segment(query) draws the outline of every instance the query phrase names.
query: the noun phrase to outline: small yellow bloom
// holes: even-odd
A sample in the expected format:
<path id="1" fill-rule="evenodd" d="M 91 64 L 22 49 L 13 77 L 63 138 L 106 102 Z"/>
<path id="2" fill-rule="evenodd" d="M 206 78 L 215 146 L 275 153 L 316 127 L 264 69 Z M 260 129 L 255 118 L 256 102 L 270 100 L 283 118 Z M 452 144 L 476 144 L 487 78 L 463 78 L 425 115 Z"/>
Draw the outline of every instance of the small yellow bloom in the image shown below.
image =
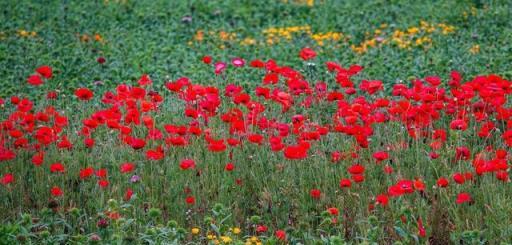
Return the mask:
<path id="1" fill-rule="evenodd" d="M 480 52 L 480 47 L 477 43 L 477 45 L 472 46 L 469 51 L 470 51 L 471 54 L 476 54 Z"/>
<path id="2" fill-rule="evenodd" d="M 195 227 L 191 229 L 191 233 L 194 235 L 195 235 L 199 234 L 200 230 L 199 228 Z"/>
<path id="3" fill-rule="evenodd" d="M 19 33 L 20 36 L 25 37 L 29 35 L 29 32 L 25 30 L 20 30 Z"/>
<path id="4" fill-rule="evenodd" d="M 224 243 L 231 243 L 232 241 L 232 239 L 228 236 L 220 236 L 220 240 Z"/>
<path id="5" fill-rule="evenodd" d="M 234 227 L 233 230 L 233 234 L 237 235 L 241 233 L 241 229 L 237 227 Z"/>

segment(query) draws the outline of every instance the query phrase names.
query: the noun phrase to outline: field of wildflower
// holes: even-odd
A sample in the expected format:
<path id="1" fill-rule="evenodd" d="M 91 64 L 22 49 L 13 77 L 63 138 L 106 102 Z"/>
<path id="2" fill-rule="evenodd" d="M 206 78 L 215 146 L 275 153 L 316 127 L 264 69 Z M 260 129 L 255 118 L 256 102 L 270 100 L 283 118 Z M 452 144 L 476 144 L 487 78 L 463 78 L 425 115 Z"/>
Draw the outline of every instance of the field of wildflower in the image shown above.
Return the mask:
<path id="1" fill-rule="evenodd" d="M 0 244 L 414 244 L 512 244 L 512 185 L 510 180 L 512 135 L 512 79 L 512 3 L 505 0 L 412 1 L 392 0 L 159 1 L 108 0 L 96 1 L 4 1 L 0 3 Z"/>

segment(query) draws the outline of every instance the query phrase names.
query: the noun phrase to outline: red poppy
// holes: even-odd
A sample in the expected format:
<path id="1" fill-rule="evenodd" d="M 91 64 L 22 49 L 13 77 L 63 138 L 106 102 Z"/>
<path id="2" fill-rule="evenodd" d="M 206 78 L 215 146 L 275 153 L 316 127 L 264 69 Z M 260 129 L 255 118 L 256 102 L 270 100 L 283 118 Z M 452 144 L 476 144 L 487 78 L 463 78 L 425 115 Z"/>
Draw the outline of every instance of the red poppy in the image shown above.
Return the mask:
<path id="1" fill-rule="evenodd" d="M 31 84 L 29 85 L 37 86 L 42 85 L 44 83 L 41 77 L 39 76 L 41 75 L 34 74 L 36 75 L 32 75 L 27 78 L 27 83 Z"/>
<path id="2" fill-rule="evenodd" d="M 376 203 L 383 206 L 387 206 L 388 205 L 389 199 L 387 195 L 385 194 L 380 194 L 376 196 Z"/>
<path id="3" fill-rule="evenodd" d="M 51 195 L 55 197 L 62 196 L 63 194 L 63 193 L 62 189 L 56 186 L 55 186 L 51 188 L 50 191 Z"/>
<path id="4" fill-rule="evenodd" d="M 256 232 L 261 233 L 263 233 L 267 231 L 268 230 L 267 226 L 263 225 L 258 225 L 256 228 Z"/>
<path id="5" fill-rule="evenodd" d="M 146 152 L 146 158 L 149 160 L 160 160 L 164 158 L 165 156 L 163 149 L 161 146 L 159 146 L 155 149 L 151 149 Z"/>
<path id="6" fill-rule="evenodd" d="M 185 200 L 187 204 L 191 205 L 195 204 L 195 198 L 192 196 L 187 196 Z"/>
<path id="7" fill-rule="evenodd" d="M 233 163 L 227 163 L 225 166 L 225 170 L 228 171 L 233 171 L 235 167 Z"/>
<path id="8" fill-rule="evenodd" d="M 183 170 L 191 169 L 195 168 L 195 161 L 191 159 L 185 159 L 183 160 L 182 160 L 180 164 L 180 168 Z"/>
<path id="9" fill-rule="evenodd" d="M 419 237 L 425 237 L 426 235 L 426 231 L 421 218 L 422 217 L 418 218 L 417 223 L 418 229 L 418 233 Z"/>
<path id="10" fill-rule="evenodd" d="M 211 64 L 212 60 L 212 57 L 210 56 L 203 56 L 202 60 L 203 62 L 203 63 L 207 64 Z"/>
<path id="11" fill-rule="evenodd" d="M 288 159 L 296 160 L 299 159 L 303 159 L 307 157 L 307 152 L 309 148 L 309 146 L 307 143 L 306 145 L 302 144 L 303 145 L 299 145 L 289 146 L 285 147 L 284 152 L 284 156 Z"/>
<path id="12" fill-rule="evenodd" d="M 13 174 L 9 173 L 5 174 L 0 180 L 0 184 L 5 185 L 9 184 L 13 182 L 14 182 L 15 179 Z"/>
<path id="13" fill-rule="evenodd" d="M 310 190 L 310 196 L 315 199 L 320 199 L 321 195 L 321 191 L 318 189 L 314 189 Z"/>
<path id="14" fill-rule="evenodd" d="M 376 163 L 380 163 L 380 162 L 385 160 L 389 158 L 389 154 L 387 152 L 383 151 L 378 151 L 380 152 L 376 152 L 373 154 L 373 158 L 378 162 Z"/>
<path id="15" fill-rule="evenodd" d="M 309 60 L 315 58 L 317 54 L 316 53 L 313 49 L 306 47 L 300 50 L 299 56 L 304 60 Z"/>
<path id="16" fill-rule="evenodd" d="M 143 86 L 150 85 L 152 84 L 152 80 L 150 79 L 149 75 L 145 74 L 144 73 L 138 81 L 139 86 Z"/>
<path id="17" fill-rule="evenodd" d="M 281 241 L 286 241 L 286 232 L 283 230 L 276 230 L 275 233 L 276 238 Z"/>
<path id="18" fill-rule="evenodd" d="M 38 67 L 35 71 L 43 77 L 47 79 L 51 79 L 52 77 L 52 68 L 50 66 L 45 65 Z"/>
<path id="19" fill-rule="evenodd" d="M 80 179 L 84 179 L 88 178 L 94 174 L 94 169 L 91 167 L 87 167 L 89 168 L 81 169 L 79 175 L 80 175 Z"/>
<path id="20" fill-rule="evenodd" d="M 350 188 L 352 184 L 350 180 L 350 179 L 345 178 L 340 180 L 340 184 L 339 184 L 341 188 Z"/>
<path id="21" fill-rule="evenodd" d="M 365 167 L 359 164 L 355 164 L 353 165 L 348 168 L 348 172 L 353 175 L 356 175 L 364 173 L 365 169 Z"/>
<path id="22" fill-rule="evenodd" d="M 104 188 L 108 187 L 109 183 L 108 181 L 104 179 L 100 179 L 99 181 L 98 179 L 98 184 L 100 188 Z"/>
<path id="23" fill-rule="evenodd" d="M 437 186 L 442 187 L 440 188 L 444 188 L 447 187 L 449 183 L 447 179 L 443 177 L 441 177 L 437 180 L 436 184 L 437 182 Z"/>
<path id="24" fill-rule="evenodd" d="M 93 95 L 94 95 L 92 91 L 87 88 L 77 88 L 79 89 L 75 90 L 75 95 L 79 100 L 83 100 L 86 101 L 92 99 Z"/>
<path id="25" fill-rule="evenodd" d="M 461 204 L 469 202 L 473 201 L 472 200 L 471 195 L 468 193 L 466 193 L 462 192 L 464 193 L 459 193 L 457 196 L 456 202 L 457 204 Z"/>
<path id="26" fill-rule="evenodd" d="M 56 172 L 62 173 L 66 170 L 65 169 L 64 165 L 58 162 L 51 164 L 50 169 L 51 172 L 54 173 L 58 173 Z"/>
<path id="27" fill-rule="evenodd" d="M 120 165 L 120 172 L 123 173 L 130 173 L 134 171 L 135 169 L 135 164 L 128 162 L 126 162 Z"/>
<path id="28" fill-rule="evenodd" d="M 329 208 L 327 210 L 331 215 L 335 216 L 339 215 L 339 210 L 337 208 L 333 207 Z"/>
<path id="29" fill-rule="evenodd" d="M 133 195 L 134 193 L 132 189 L 131 188 L 127 188 L 126 192 L 125 190 L 124 199 L 125 201 L 129 201 Z"/>

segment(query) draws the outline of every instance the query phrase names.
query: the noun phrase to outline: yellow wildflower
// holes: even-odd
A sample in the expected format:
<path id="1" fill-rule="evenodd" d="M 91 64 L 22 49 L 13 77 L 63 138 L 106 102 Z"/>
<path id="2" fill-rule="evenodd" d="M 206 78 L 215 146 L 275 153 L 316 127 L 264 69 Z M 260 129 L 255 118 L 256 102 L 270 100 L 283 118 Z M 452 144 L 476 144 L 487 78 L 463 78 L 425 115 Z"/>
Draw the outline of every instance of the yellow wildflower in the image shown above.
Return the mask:
<path id="1" fill-rule="evenodd" d="M 232 239 L 228 236 L 220 236 L 220 240 L 224 243 L 231 243 L 232 241 Z"/>
<path id="2" fill-rule="evenodd" d="M 476 54 L 480 52 L 480 47 L 477 43 L 477 45 L 472 46 L 469 51 L 470 51 L 471 54 Z"/>

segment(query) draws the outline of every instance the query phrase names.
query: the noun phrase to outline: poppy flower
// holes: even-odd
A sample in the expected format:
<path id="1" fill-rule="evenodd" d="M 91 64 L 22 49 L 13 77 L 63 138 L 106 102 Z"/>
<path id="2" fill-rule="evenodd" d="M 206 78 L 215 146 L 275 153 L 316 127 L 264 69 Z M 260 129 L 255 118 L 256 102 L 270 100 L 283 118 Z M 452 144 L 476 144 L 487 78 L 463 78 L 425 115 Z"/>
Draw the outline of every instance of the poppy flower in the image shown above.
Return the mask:
<path id="1" fill-rule="evenodd" d="M 207 64 L 211 64 L 212 60 L 212 57 L 207 55 L 208 56 L 203 56 L 202 59 L 203 63 Z"/>
<path id="2" fill-rule="evenodd" d="M 295 145 L 293 146 L 289 146 L 285 147 L 284 152 L 284 156 L 288 159 L 294 160 L 303 159 L 307 157 L 307 152 L 309 148 L 309 146 L 303 145 Z"/>
<path id="3" fill-rule="evenodd" d="M 41 75 L 36 74 L 34 75 L 32 75 L 27 78 L 27 83 L 31 84 L 29 85 L 37 86 L 42 85 L 44 83 L 41 77 L 39 76 Z"/>
<path id="4" fill-rule="evenodd" d="M 81 180 L 88 178 L 94 174 L 94 169 L 91 167 L 87 167 L 89 168 L 81 169 L 79 175 Z"/>
<path id="5" fill-rule="evenodd" d="M 340 215 L 339 214 L 339 210 L 337 208 L 333 207 L 329 208 L 327 210 L 329 213 L 330 214 L 334 216 Z"/>
<path id="6" fill-rule="evenodd" d="M 195 204 L 195 198 L 192 196 L 187 196 L 185 200 L 187 204 L 191 205 Z"/>
<path id="7" fill-rule="evenodd" d="M 461 204 L 469 202 L 473 201 L 472 200 L 471 195 L 468 193 L 462 192 L 464 193 L 459 193 L 457 196 L 456 202 L 457 204 Z"/>
<path id="8" fill-rule="evenodd" d="M 458 119 L 454 119 L 450 124 L 450 129 L 455 130 L 459 130 L 464 131 L 466 130 L 468 126 L 466 122 L 464 120 Z"/>
<path id="9" fill-rule="evenodd" d="M 77 88 L 79 89 L 75 90 L 75 96 L 80 100 L 87 101 L 91 99 L 92 99 L 93 95 L 94 95 L 92 91 L 87 88 Z"/>
<path id="10" fill-rule="evenodd" d="M 250 66 L 254 68 L 262 68 L 266 65 L 265 64 L 263 61 L 256 59 L 254 61 L 253 59 L 250 63 Z"/>
<path id="11" fill-rule="evenodd" d="M 99 64 L 103 64 L 107 61 L 106 60 L 104 57 L 99 57 L 98 56 L 97 61 Z"/>
<path id="12" fill-rule="evenodd" d="M 387 165 L 385 165 L 384 168 L 384 172 L 387 174 L 392 174 L 394 170 L 393 169 L 391 166 Z"/>
<path id="13" fill-rule="evenodd" d="M 104 178 L 106 177 L 108 172 L 107 173 L 107 169 L 101 168 L 103 169 L 99 169 L 95 171 L 95 175 L 100 178 Z"/>
<path id="14" fill-rule="evenodd" d="M 380 194 L 376 196 L 376 203 L 383 206 L 387 206 L 389 201 L 389 199 L 387 195 L 383 194 Z"/>
<path id="15" fill-rule="evenodd" d="M 125 190 L 124 199 L 125 201 L 129 201 L 132 197 L 134 193 L 132 189 L 131 188 L 127 188 L 126 192 Z"/>
<path id="16" fill-rule="evenodd" d="M 146 158 L 149 160 L 155 160 L 155 161 L 163 159 L 165 156 L 162 146 L 159 146 L 155 149 L 151 149 L 146 152 Z"/>
<path id="17" fill-rule="evenodd" d="M 0 180 L 0 182 L 2 185 L 6 185 L 11 183 L 14 182 L 15 179 L 13 174 L 9 173 L 5 174 L 4 175 Z"/>
<path id="18" fill-rule="evenodd" d="M 191 169 L 195 168 L 195 161 L 191 159 L 185 159 L 183 160 L 182 160 L 180 164 L 180 168 L 183 170 Z"/>
<path id="19" fill-rule="evenodd" d="M 353 175 L 356 175 L 364 173 L 365 169 L 365 167 L 359 164 L 355 164 L 353 165 L 348 168 L 348 172 Z"/>
<path id="20" fill-rule="evenodd" d="M 130 142 L 129 143 L 130 145 L 133 149 L 138 150 L 144 148 L 146 144 L 146 141 L 144 139 L 136 138 L 131 138 Z"/>
<path id="21" fill-rule="evenodd" d="M 50 191 L 51 195 L 55 197 L 62 196 L 63 194 L 63 193 L 62 189 L 56 186 L 55 186 L 51 188 Z"/>
<path id="22" fill-rule="evenodd" d="M 353 174 L 351 177 L 351 178 L 354 182 L 359 183 L 363 182 L 365 179 L 364 175 L 362 174 Z"/>
<path id="23" fill-rule="evenodd" d="M 35 71 L 43 77 L 47 79 L 51 79 L 53 74 L 52 69 L 50 66 L 45 65 L 38 67 Z"/>
<path id="24" fill-rule="evenodd" d="M 94 146 L 95 142 L 96 141 L 92 138 L 87 138 L 85 139 L 84 140 L 84 145 L 88 148 L 92 148 Z"/>
<path id="25" fill-rule="evenodd" d="M 58 162 L 51 164 L 50 169 L 51 172 L 54 173 L 62 173 L 66 170 L 65 169 L 64 165 Z"/>
<path id="26" fill-rule="evenodd" d="M 310 192 L 310 196 L 314 199 L 320 199 L 321 195 L 321 191 L 318 189 L 311 189 Z"/>
<path id="27" fill-rule="evenodd" d="M 313 49 L 306 47 L 302 49 L 301 50 L 299 54 L 300 58 L 301 58 L 306 61 L 307 60 L 309 60 L 315 58 L 317 54 L 316 53 Z"/>
<path id="28" fill-rule="evenodd" d="M 32 156 L 32 162 L 35 166 L 39 166 L 43 164 L 44 160 L 44 152 L 40 152 L 36 153 L 36 154 Z"/>
<path id="29" fill-rule="evenodd" d="M 389 154 L 387 152 L 383 151 L 378 151 L 380 152 L 376 152 L 373 154 L 373 158 L 378 162 L 376 163 L 380 163 L 380 162 L 385 160 L 389 158 Z"/>
<path id="30" fill-rule="evenodd" d="M 286 241 L 286 232 L 283 230 L 276 230 L 275 232 L 275 236 L 278 240 L 282 241 Z"/>
<path id="31" fill-rule="evenodd" d="M 350 180 L 350 179 L 345 178 L 340 180 L 340 184 L 339 184 L 341 188 L 350 188 L 352 184 Z"/>
<path id="32" fill-rule="evenodd" d="M 456 160 L 469 160 L 469 159 L 471 156 L 470 150 L 468 148 L 463 146 L 464 147 L 457 147 L 456 150 Z"/>
<path id="33" fill-rule="evenodd" d="M 227 163 L 225 166 L 225 170 L 229 172 L 229 171 L 233 171 L 235 167 L 233 163 Z"/>
<path id="34" fill-rule="evenodd" d="M 264 225 L 258 225 L 256 228 L 256 232 L 261 233 L 263 233 L 267 231 L 268 229 L 268 227 Z"/>
<path id="35" fill-rule="evenodd" d="M 149 75 L 145 74 L 143 74 L 138 81 L 139 86 L 143 86 L 150 85 L 152 84 L 152 80 L 150 79 Z"/>
<path id="36" fill-rule="evenodd" d="M 425 237 L 426 235 L 426 231 L 421 218 L 422 217 L 418 218 L 417 222 L 418 232 L 418 236 L 421 237 Z"/>
<path id="37" fill-rule="evenodd" d="M 135 169 L 135 164 L 128 162 L 126 162 L 120 165 L 120 172 L 123 173 L 130 173 L 134 171 Z"/>
<path id="38" fill-rule="evenodd" d="M 213 141 L 215 142 L 210 142 L 208 146 L 208 150 L 212 152 L 223 152 L 227 148 L 224 142 L 222 141 L 216 142 L 218 141 Z"/>
<path id="39" fill-rule="evenodd" d="M 454 181 L 458 184 L 463 184 L 466 180 L 465 176 L 463 175 L 465 174 L 459 173 L 454 173 L 452 177 Z"/>
<path id="40" fill-rule="evenodd" d="M 440 177 L 437 181 L 436 183 L 437 185 L 438 186 L 442 188 L 443 188 L 447 187 L 449 183 L 447 179 L 443 177 Z"/>

